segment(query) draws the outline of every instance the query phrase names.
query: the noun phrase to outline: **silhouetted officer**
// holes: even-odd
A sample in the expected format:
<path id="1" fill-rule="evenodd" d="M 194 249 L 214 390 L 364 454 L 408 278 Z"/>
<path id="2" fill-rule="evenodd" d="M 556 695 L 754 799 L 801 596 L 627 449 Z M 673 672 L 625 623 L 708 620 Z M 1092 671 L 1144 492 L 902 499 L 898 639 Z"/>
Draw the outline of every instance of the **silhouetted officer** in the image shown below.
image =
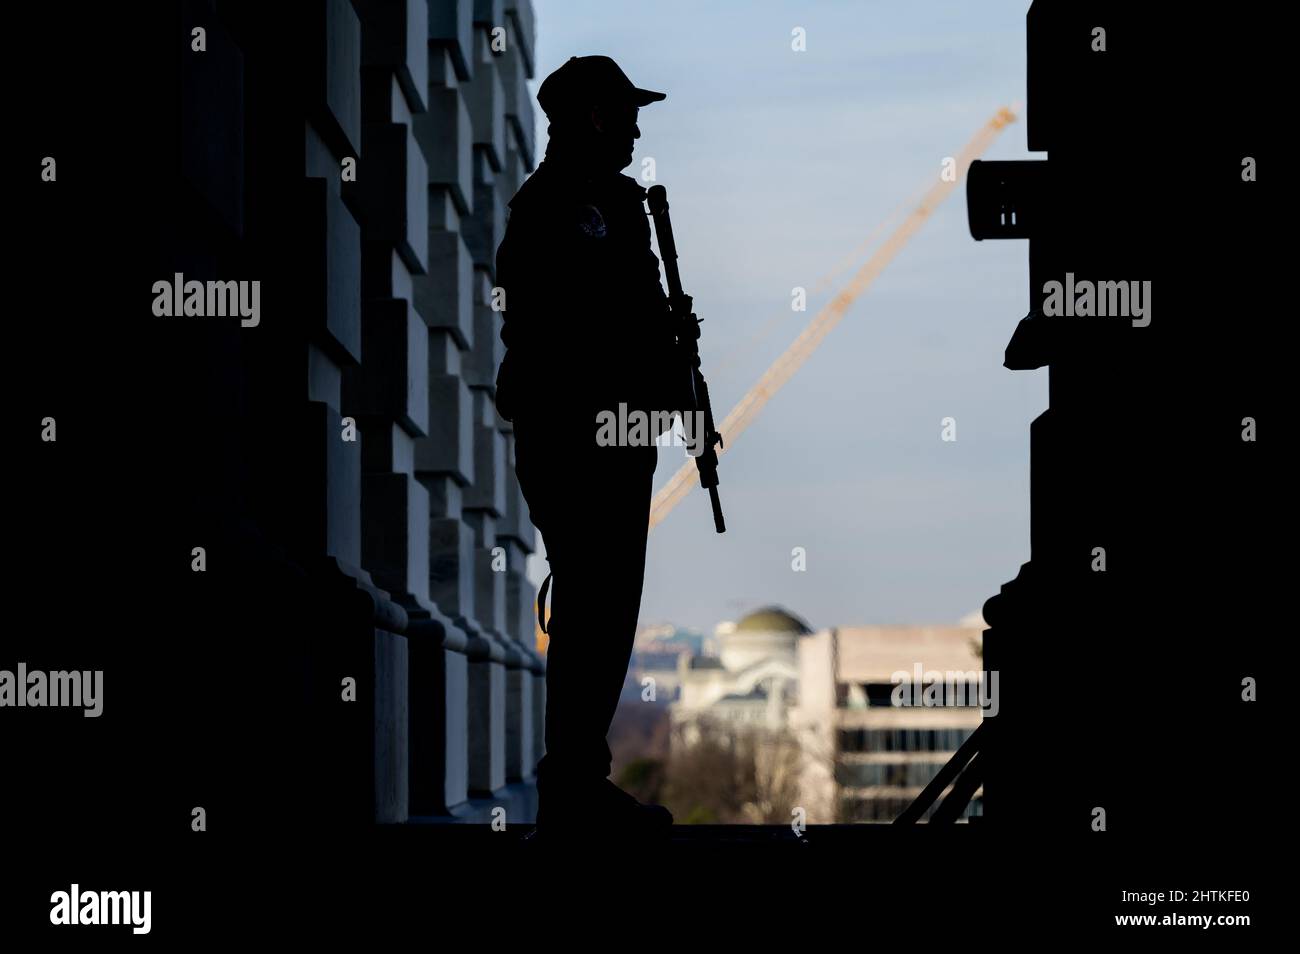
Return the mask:
<path id="1" fill-rule="evenodd" d="M 505 293 L 503 340 L 508 348 L 497 376 L 497 411 L 514 424 L 517 474 L 534 524 L 541 530 L 552 572 L 547 679 L 545 754 L 538 767 L 539 828 L 571 824 L 587 827 L 615 824 L 654 829 L 672 822 L 666 808 L 641 805 L 608 780 L 612 760 L 606 738 L 626 675 L 638 616 L 643 582 L 652 476 L 657 462 L 656 446 L 598 446 L 596 417 L 600 411 L 682 409 L 678 382 L 687 381 L 675 349 L 641 185 L 619 171 L 631 164 L 638 109 L 666 95 L 637 88 L 608 56 L 574 57 L 544 80 L 537 97 L 550 122 L 545 158 L 512 199 L 506 233 L 497 253 L 497 281 Z M 539 618 L 545 602 L 545 583 L 539 599 Z"/>

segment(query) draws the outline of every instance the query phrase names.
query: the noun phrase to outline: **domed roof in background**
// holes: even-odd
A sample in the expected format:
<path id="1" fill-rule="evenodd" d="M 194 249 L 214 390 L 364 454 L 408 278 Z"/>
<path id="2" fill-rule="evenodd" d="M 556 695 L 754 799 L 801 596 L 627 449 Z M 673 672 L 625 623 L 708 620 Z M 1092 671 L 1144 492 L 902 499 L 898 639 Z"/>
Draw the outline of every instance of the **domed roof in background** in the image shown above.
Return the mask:
<path id="1" fill-rule="evenodd" d="M 735 633 L 785 633 L 801 635 L 812 633 L 811 629 L 806 622 L 779 606 L 773 605 L 755 610 L 736 622 Z"/>

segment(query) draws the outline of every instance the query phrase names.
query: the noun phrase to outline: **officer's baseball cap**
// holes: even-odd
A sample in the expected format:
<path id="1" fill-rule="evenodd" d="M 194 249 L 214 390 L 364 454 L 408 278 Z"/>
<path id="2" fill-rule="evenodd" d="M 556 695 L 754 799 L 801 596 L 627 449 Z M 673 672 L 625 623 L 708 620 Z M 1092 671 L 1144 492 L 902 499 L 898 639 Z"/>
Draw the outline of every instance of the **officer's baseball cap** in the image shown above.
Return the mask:
<path id="1" fill-rule="evenodd" d="M 640 107 L 666 99 L 666 94 L 636 87 L 612 58 L 601 55 L 575 56 L 545 78 L 538 91 L 537 99 L 545 114 L 550 118 L 601 103 L 620 103 Z"/>

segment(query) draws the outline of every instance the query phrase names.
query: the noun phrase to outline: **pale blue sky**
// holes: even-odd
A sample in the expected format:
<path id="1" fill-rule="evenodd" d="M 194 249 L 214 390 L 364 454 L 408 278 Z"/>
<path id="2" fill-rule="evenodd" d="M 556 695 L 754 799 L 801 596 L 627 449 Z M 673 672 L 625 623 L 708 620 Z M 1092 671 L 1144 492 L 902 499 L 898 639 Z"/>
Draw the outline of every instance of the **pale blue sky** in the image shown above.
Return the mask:
<path id="1" fill-rule="evenodd" d="M 720 490 L 729 530 L 714 534 L 706 494 L 697 487 L 651 535 L 641 622 L 671 622 L 702 630 L 765 603 L 783 603 L 815 626 L 952 621 L 981 605 L 1028 557 L 1028 423 L 1047 406 L 1046 372 L 1010 372 L 1001 367 L 1005 345 L 1028 305 L 1027 244 L 1023 241 L 975 243 L 967 232 L 963 182 L 722 458 Z M 537 84 L 570 56 L 601 53 L 614 57 L 637 85 L 667 92 L 667 100 L 642 109 L 634 175 L 650 155 L 670 196 L 684 285 L 703 321 L 701 352 L 719 421 L 844 281 L 809 298 L 807 313 L 790 312 L 791 288 L 812 286 L 850 254 L 901 201 L 937 178 L 942 158 L 953 154 L 1002 106 L 1024 101 L 1025 0 L 855 2 L 537 0 Z M 984 158 L 1027 158 L 1023 121 L 1005 130 Z M 682 451 L 662 448 L 656 487 L 676 471 Z M 807 572 L 791 571 L 791 549 L 807 549 Z M 743 347 L 758 329 L 785 315 L 758 346 Z M 957 420 L 957 442 L 941 442 L 941 420 Z M 791 51 L 793 28 L 806 30 L 807 52 Z M 539 112 L 539 155 L 546 123 Z"/>

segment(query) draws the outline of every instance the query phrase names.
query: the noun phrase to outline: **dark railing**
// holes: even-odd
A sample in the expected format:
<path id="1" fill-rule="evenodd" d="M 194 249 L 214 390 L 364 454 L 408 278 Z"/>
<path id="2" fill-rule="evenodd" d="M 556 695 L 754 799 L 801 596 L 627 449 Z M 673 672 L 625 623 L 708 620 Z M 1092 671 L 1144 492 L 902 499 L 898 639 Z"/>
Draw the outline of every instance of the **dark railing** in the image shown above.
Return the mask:
<path id="1" fill-rule="evenodd" d="M 983 721 L 965 741 L 907 809 L 893 823 L 897 825 L 916 824 L 948 786 L 956 781 L 953 791 L 932 816 L 931 823 L 953 823 L 964 809 L 983 780 L 983 766 L 976 757 L 988 734 L 989 721 Z"/>

